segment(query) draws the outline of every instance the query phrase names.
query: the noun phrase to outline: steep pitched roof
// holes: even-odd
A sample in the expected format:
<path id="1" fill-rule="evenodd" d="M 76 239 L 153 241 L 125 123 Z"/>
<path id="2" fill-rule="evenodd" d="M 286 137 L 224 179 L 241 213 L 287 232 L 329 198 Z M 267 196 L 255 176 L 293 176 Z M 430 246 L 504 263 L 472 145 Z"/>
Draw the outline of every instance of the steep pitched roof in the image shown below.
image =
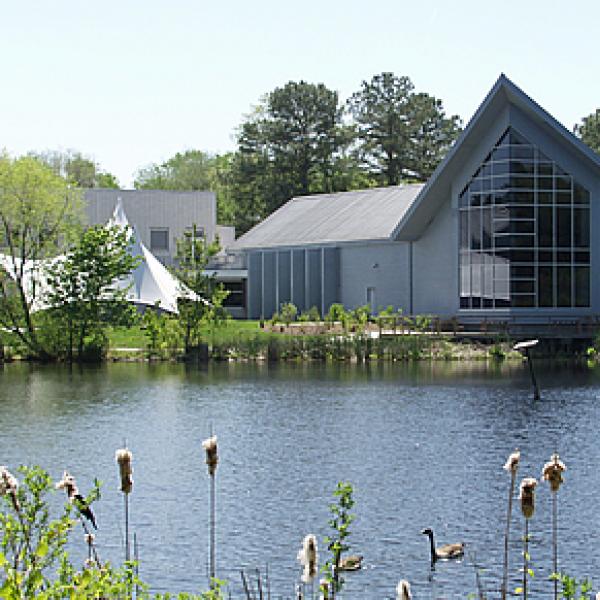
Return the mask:
<path id="1" fill-rule="evenodd" d="M 448 199 L 452 182 L 464 161 L 466 156 L 470 154 L 480 137 L 494 122 L 503 109 L 509 104 L 517 107 L 552 137 L 564 144 L 569 144 L 581 158 L 583 162 L 600 173 L 600 157 L 595 153 L 503 74 L 498 79 L 469 122 L 460 136 L 399 222 L 393 234 L 394 239 L 403 240 L 414 240 L 420 236 L 443 203 Z"/>
<path id="2" fill-rule="evenodd" d="M 412 184 L 382 188 L 373 188 L 364 190 L 298 197 L 292 199 L 241 237 L 227 249 L 233 250 L 320 244 L 389 239 L 398 223 L 422 188 L 422 184 Z"/>

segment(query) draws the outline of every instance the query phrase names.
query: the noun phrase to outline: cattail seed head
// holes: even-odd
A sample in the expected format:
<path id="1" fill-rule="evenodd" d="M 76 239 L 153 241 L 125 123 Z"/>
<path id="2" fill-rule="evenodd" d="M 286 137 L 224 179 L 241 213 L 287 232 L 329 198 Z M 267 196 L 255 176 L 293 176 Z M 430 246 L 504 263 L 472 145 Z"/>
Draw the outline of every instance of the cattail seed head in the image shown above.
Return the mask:
<path id="1" fill-rule="evenodd" d="M 535 478 L 528 477 L 521 480 L 519 498 L 521 504 L 521 508 L 523 515 L 526 519 L 529 519 L 533 516 L 535 508 L 535 488 L 538 482 Z"/>
<path id="2" fill-rule="evenodd" d="M 312 533 L 304 537 L 302 547 L 298 553 L 297 558 L 303 567 L 302 582 L 307 584 L 312 582 L 317 575 L 318 571 L 318 555 L 317 542 L 316 538 Z"/>
<path id="3" fill-rule="evenodd" d="M 206 452 L 206 463 L 208 467 L 209 475 L 214 476 L 217 468 L 218 462 L 217 440 L 217 436 L 215 435 L 203 441 L 202 445 Z"/>
<path id="4" fill-rule="evenodd" d="M 409 582 L 406 580 L 401 580 L 398 584 L 396 590 L 397 600 L 412 600 L 412 596 Z"/>
<path id="5" fill-rule="evenodd" d="M 515 451 L 509 455 L 506 463 L 503 468 L 512 474 L 516 474 L 519 465 L 520 457 L 520 453 L 519 449 L 515 449 Z"/>
<path id="6" fill-rule="evenodd" d="M 116 451 L 115 458 L 119 467 L 121 483 L 121 491 L 126 494 L 131 493 L 133 484 L 132 473 L 133 472 L 132 465 L 132 452 L 126 448 L 123 448 Z"/>
<path id="7" fill-rule="evenodd" d="M 321 600 L 329 600 L 329 583 L 327 579 L 324 578 L 320 580 L 319 585 L 321 593 L 321 597 L 320 595 Z"/>
<path id="8" fill-rule="evenodd" d="M 550 483 L 551 491 L 557 493 L 562 483 L 563 483 L 562 472 L 566 470 L 566 466 L 560 459 L 558 454 L 554 453 L 551 457 L 551 460 L 544 465 L 542 472 L 542 479 L 546 480 Z"/>
<path id="9" fill-rule="evenodd" d="M 6 466 L 0 466 L 0 496 L 9 495 L 11 499 L 13 506 L 18 513 L 20 510 L 20 506 L 17 495 L 18 489 L 18 480 L 8 470 Z"/>

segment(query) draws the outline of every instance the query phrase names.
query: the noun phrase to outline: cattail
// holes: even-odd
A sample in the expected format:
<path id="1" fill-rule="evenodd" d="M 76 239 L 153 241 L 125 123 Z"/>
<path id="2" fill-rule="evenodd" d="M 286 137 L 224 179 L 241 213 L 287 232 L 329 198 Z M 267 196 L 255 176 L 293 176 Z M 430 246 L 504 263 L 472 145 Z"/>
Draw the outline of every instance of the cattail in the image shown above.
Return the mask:
<path id="1" fill-rule="evenodd" d="M 329 581 L 324 578 L 320 580 L 319 585 L 321 593 L 321 600 L 329 600 Z"/>
<path id="2" fill-rule="evenodd" d="M 553 556 L 553 572 L 557 575 L 558 569 L 558 516 L 557 493 L 563 481 L 562 474 L 566 469 L 565 464 L 560 459 L 558 454 L 554 453 L 551 457 L 550 461 L 545 464 L 542 470 L 542 479 L 549 482 L 552 494 L 552 534 Z M 558 596 L 558 580 L 555 576 L 554 583 L 554 599 L 557 600 Z"/>
<path id="3" fill-rule="evenodd" d="M 124 495 L 125 543 L 125 560 L 130 561 L 129 520 L 129 494 L 131 493 L 133 484 L 132 473 L 132 454 L 130 450 L 126 448 L 116 450 L 115 458 L 119 468 L 121 483 L 121 490 Z"/>
<path id="4" fill-rule="evenodd" d="M 402 579 L 398 584 L 396 590 L 397 600 L 412 600 L 412 596 L 409 581 Z"/>
<path id="5" fill-rule="evenodd" d="M 510 473 L 516 473 L 519 465 L 520 457 L 520 451 L 516 448 L 515 451 L 509 455 L 508 459 L 503 468 Z"/>
<path id="6" fill-rule="evenodd" d="M 20 510 L 20 506 L 17 495 L 18 489 L 18 481 L 8 470 L 6 466 L 0 466 L 0 496 L 9 495 L 11 499 L 13 506 L 18 513 Z"/>
<path id="7" fill-rule="evenodd" d="M 510 526 L 511 522 L 515 482 L 520 459 L 520 451 L 516 449 L 509 456 L 503 468 L 510 474 L 511 478 L 509 490 L 507 516 L 505 531 L 504 542 L 503 576 L 501 590 L 501 600 L 506 600 L 508 581 L 508 573 Z"/>
<path id="8" fill-rule="evenodd" d="M 521 503 L 521 510 L 525 520 L 525 530 L 523 538 L 523 543 L 524 547 L 523 554 L 523 599 L 527 600 L 527 582 L 529 555 L 528 549 L 529 537 L 529 520 L 533 516 L 535 508 L 535 488 L 538 482 L 535 478 L 528 477 L 521 480 L 519 499 Z"/>
<path id="9" fill-rule="evenodd" d="M 132 474 L 133 470 L 131 465 L 132 461 L 132 452 L 126 448 L 116 450 L 115 458 L 119 466 L 121 482 L 121 491 L 126 494 L 131 493 L 133 484 Z"/>
<path id="10" fill-rule="evenodd" d="M 215 475 L 218 463 L 217 435 L 211 435 L 211 437 L 203 441 L 202 445 L 206 453 L 206 463 L 208 467 L 208 472 L 210 476 L 210 536 L 209 540 L 210 554 L 210 585 L 212 590 L 214 585 L 214 581 L 216 577 L 216 494 Z"/>
<path id="11" fill-rule="evenodd" d="M 206 452 L 206 463 L 208 467 L 209 475 L 213 476 L 216 471 L 218 463 L 217 436 L 215 435 L 207 439 L 202 442 L 202 445 Z"/>
<path id="12" fill-rule="evenodd" d="M 551 460 L 544 465 L 542 472 L 542 479 L 550 482 L 551 492 L 557 492 L 563 482 L 562 473 L 566 470 L 566 466 L 560 459 L 558 454 L 554 453 L 551 457 Z"/>
<path id="13" fill-rule="evenodd" d="M 538 482 L 535 478 L 528 477 L 521 480 L 519 499 L 521 503 L 521 508 L 523 516 L 527 519 L 529 519 L 533 516 L 535 508 L 535 488 Z"/>
<path id="14" fill-rule="evenodd" d="M 302 582 L 307 584 L 312 582 L 317 575 L 318 569 L 318 557 L 317 542 L 316 538 L 312 533 L 304 537 L 302 547 L 298 553 L 297 558 L 303 567 Z"/>

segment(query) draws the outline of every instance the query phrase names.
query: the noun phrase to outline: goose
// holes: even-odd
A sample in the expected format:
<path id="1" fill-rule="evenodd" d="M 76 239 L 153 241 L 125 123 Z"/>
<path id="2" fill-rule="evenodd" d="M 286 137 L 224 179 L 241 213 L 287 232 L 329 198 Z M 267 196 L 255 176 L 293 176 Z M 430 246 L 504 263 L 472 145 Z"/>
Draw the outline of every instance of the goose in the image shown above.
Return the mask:
<path id="1" fill-rule="evenodd" d="M 362 565 L 363 555 L 350 555 L 340 559 L 338 570 L 341 571 L 355 571 L 361 569 Z"/>
<path id="2" fill-rule="evenodd" d="M 464 555 L 464 542 L 443 545 L 437 548 L 436 549 L 434 542 L 434 535 L 431 528 L 425 528 L 420 533 L 428 536 L 430 541 L 431 555 L 431 561 L 432 565 L 436 561 L 442 559 L 450 559 L 459 558 Z"/>

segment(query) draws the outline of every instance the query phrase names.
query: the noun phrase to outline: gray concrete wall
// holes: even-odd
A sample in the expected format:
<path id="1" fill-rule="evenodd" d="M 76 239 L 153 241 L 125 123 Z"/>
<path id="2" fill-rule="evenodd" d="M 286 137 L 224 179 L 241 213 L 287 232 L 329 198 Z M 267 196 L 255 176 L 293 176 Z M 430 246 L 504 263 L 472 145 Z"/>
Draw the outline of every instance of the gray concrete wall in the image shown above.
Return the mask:
<path id="1" fill-rule="evenodd" d="M 171 264 L 176 252 L 176 240 L 183 237 L 185 230 L 194 224 L 203 228 L 207 240 L 214 240 L 216 232 L 216 195 L 208 191 L 189 192 L 154 190 L 88 189 L 84 195 L 87 217 L 90 224 L 104 224 L 111 216 L 118 198 L 122 199 L 124 208 L 130 223 L 135 226 L 144 244 L 150 249 L 150 231 L 154 228 L 168 228 L 169 247 L 168 251 L 153 251 L 157 258 L 166 264 Z"/>
<path id="2" fill-rule="evenodd" d="M 292 301 L 300 312 L 307 310 L 314 306 L 318 309 L 320 314 L 326 313 L 332 303 L 339 302 L 339 252 L 337 248 L 305 248 L 257 251 L 250 251 L 248 257 L 248 280 L 247 309 L 248 317 L 255 319 L 262 317 L 270 319 L 275 311 L 279 311 L 283 303 Z"/>
<path id="3" fill-rule="evenodd" d="M 386 243 L 356 244 L 340 247 L 340 279 L 341 301 L 348 310 L 367 304 L 367 287 L 375 288 L 375 310 L 392 305 L 396 309 L 402 309 L 404 313 L 411 313 L 410 284 L 410 242 L 390 242 Z"/>
<path id="4" fill-rule="evenodd" d="M 458 272 L 458 216 L 457 211 L 453 209 L 449 198 L 436 215 L 423 236 L 413 243 L 413 270 L 414 276 L 413 299 L 413 314 L 433 314 L 443 316 L 453 316 L 458 310 L 459 305 Z"/>

